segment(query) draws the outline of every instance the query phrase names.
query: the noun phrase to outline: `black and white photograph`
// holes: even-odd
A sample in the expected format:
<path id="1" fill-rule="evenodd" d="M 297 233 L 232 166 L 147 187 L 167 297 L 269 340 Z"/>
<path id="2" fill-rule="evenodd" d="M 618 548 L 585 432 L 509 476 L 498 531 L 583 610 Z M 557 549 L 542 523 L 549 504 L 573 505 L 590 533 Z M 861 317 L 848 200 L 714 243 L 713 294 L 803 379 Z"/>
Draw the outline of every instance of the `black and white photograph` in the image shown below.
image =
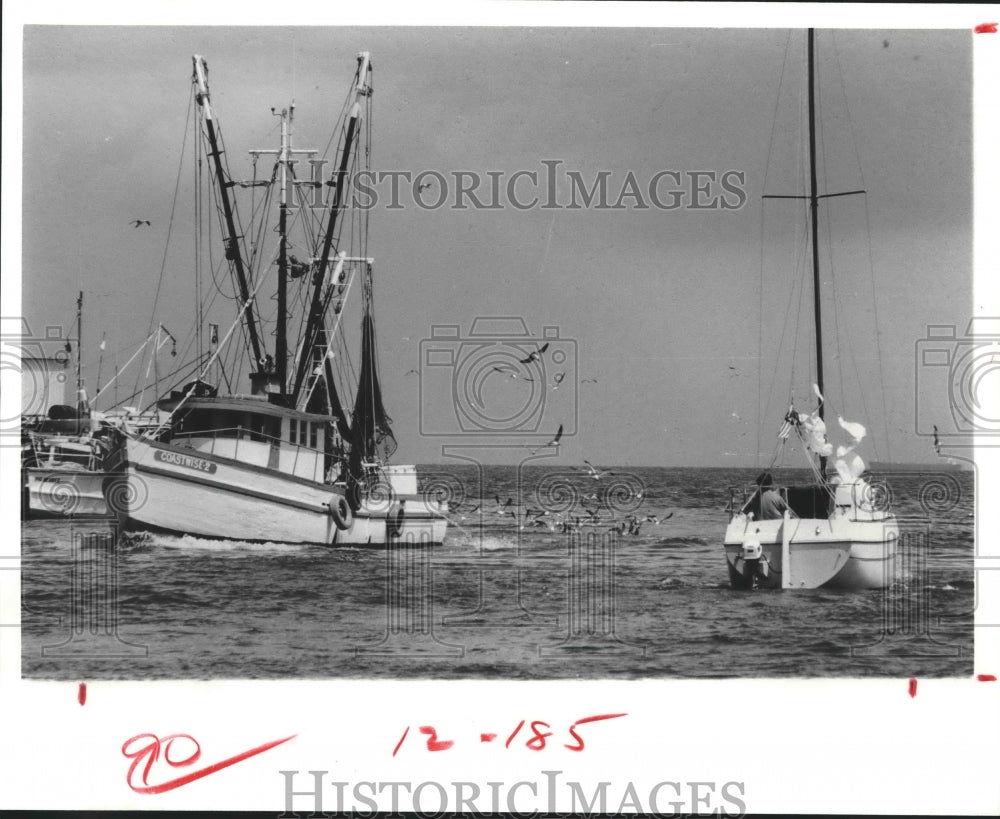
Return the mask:
<path id="1" fill-rule="evenodd" d="M 955 702 L 996 712 L 989 550 L 988 468 L 996 425 L 1000 306 L 978 281 L 996 249 L 983 202 L 981 50 L 997 63 L 989 6 L 967 24 L 899 24 L 772 13 L 767 23 L 667 15 L 622 4 L 526 3 L 508 21 L 488 11 L 488 22 L 295 15 L 180 17 L 24 20 L 5 36 L 4 142 L 16 116 L 17 154 L 5 155 L 4 254 L 2 446 L 5 514 L 2 672 L 32 713 L 60 693 L 49 729 L 100 708 L 112 738 L 105 806 L 153 808 L 208 806 L 228 764 L 277 810 L 343 809 L 612 812 L 864 811 L 853 794 L 772 795 L 777 772 L 719 767 L 762 741 L 795 758 L 791 730 L 813 735 L 790 771 L 844 755 L 870 731 L 874 749 L 930 748 Z M 278 713 L 328 699 L 361 723 L 391 774 L 351 765 L 337 789 L 308 773 L 335 763 L 300 753 L 307 724 L 278 729 Z M 679 724 L 710 774 L 671 748 L 674 771 L 597 774 L 600 759 L 654 758 Z M 232 731 L 129 718 L 154 691 L 171 714 L 217 714 Z M 859 792 L 926 776 L 926 757 L 861 774 Z M 487 753 L 518 770 L 490 792 L 483 774 L 446 774 L 432 761 L 484 765 Z M 968 765 L 963 811 L 995 810 L 996 796 Z M 951 802 L 936 797 L 864 803 L 879 809 Z M 20 41 L 17 82 L 7 76 L 9 39 Z M 477 719 L 445 721 L 445 702 Z M 6 807 L 26 806 L 26 784 Z M 62 794 L 53 806 L 87 807 Z M 609 18 L 617 5 L 635 24 Z"/>

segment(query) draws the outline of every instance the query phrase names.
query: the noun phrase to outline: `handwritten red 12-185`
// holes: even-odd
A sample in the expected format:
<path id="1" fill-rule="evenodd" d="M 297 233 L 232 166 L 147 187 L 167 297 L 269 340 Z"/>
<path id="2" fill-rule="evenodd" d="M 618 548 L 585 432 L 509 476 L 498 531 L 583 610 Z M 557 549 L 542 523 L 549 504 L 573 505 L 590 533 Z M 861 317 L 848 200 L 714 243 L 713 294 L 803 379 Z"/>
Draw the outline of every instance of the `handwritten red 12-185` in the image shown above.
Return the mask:
<path id="1" fill-rule="evenodd" d="M 525 720 L 521 720 L 505 740 L 504 747 L 509 748 L 527 724 L 525 747 L 534 751 L 540 751 L 546 749 L 548 738 L 552 737 L 554 732 L 550 730 L 551 724 L 536 719 L 529 723 Z M 625 717 L 627 713 L 617 713 L 589 716 L 576 721 L 567 729 L 574 742 L 571 744 L 563 743 L 563 747 L 571 751 L 578 752 L 584 750 L 585 744 L 583 739 L 576 729 L 584 724 Z M 444 751 L 454 746 L 455 740 L 440 738 L 436 729 L 432 726 L 419 726 L 419 732 L 427 736 L 426 749 L 432 752 Z M 395 757 L 404 743 L 410 730 L 408 725 L 391 754 Z M 480 733 L 480 742 L 485 743 L 494 741 L 499 736 L 494 733 Z"/>

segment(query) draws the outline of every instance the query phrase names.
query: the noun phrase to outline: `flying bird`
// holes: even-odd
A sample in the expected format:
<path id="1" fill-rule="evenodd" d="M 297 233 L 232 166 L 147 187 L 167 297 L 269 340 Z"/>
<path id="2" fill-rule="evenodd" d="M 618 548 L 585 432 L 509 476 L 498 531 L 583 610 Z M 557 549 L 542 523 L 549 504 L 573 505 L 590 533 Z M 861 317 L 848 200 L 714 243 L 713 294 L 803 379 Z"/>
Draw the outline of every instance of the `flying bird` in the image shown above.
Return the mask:
<path id="1" fill-rule="evenodd" d="M 135 229 L 143 225 L 151 226 L 151 221 L 147 219 L 137 219 L 130 222 Z"/>
<path id="2" fill-rule="evenodd" d="M 404 377 L 407 376 L 411 374 L 415 374 L 419 375 L 419 374 L 418 370 L 414 369 L 409 369 L 404 375 Z"/>
<path id="3" fill-rule="evenodd" d="M 584 464 L 586 464 L 587 468 L 586 470 L 580 470 L 586 472 L 591 477 L 596 480 L 598 480 L 603 477 L 615 475 L 615 473 L 611 471 L 597 469 L 588 461 L 584 459 Z"/>
<path id="4" fill-rule="evenodd" d="M 553 379 L 554 383 L 550 386 L 554 390 L 558 389 L 565 377 L 565 372 L 559 372 L 554 375 Z"/>
<path id="5" fill-rule="evenodd" d="M 496 494 L 495 499 L 497 505 L 496 514 L 500 515 L 504 514 L 506 509 L 512 505 L 512 499 L 508 498 L 505 503 L 501 503 L 500 498 Z"/>
<path id="6" fill-rule="evenodd" d="M 475 513 L 481 508 L 481 504 L 477 504 L 474 508 L 470 510 L 466 513 L 462 513 L 460 517 L 461 521 L 465 521 L 469 515 L 470 516 Z"/>
<path id="7" fill-rule="evenodd" d="M 547 342 L 536 351 L 532 351 L 525 359 L 521 359 L 519 363 L 526 364 L 539 360 L 541 355 L 545 353 L 549 347 L 549 343 Z"/>
<path id="8" fill-rule="evenodd" d="M 936 454 L 940 456 L 941 452 L 941 446 L 938 433 L 938 429 L 935 424 L 933 427 L 933 441 Z"/>
<path id="9" fill-rule="evenodd" d="M 422 191 L 432 186 L 432 182 L 427 182 L 425 183 L 420 183 L 418 187 L 418 192 Z"/>
<path id="10" fill-rule="evenodd" d="M 581 384 L 586 383 L 598 383 L 597 379 L 591 378 L 587 378 L 589 379 L 584 379 L 580 382 Z"/>
<path id="11" fill-rule="evenodd" d="M 542 446 L 533 449 L 529 448 L 530 454 L 535 454 L 538 450 L 552 446 L 558 446 L 558 445 L 563 433 L 563 424 L 560 425 L 553 439 Z"/>

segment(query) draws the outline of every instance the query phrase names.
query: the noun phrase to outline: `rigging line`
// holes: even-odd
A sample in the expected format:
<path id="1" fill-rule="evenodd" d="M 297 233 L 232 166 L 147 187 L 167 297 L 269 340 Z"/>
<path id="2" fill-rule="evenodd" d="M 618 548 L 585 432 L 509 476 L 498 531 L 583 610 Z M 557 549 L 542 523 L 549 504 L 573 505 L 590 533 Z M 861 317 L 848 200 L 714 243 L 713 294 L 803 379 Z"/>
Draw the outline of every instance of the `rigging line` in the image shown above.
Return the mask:
<path id="1" fill-rule="evenodd" d="M 212 275 L 214 285 L 216 290 L 224 299 L 231 300 L 236 300 L 237 296 L 234 282 L 234 290 L 232 296 L 228 296 L 223 292 L 219 284 L 217 274 L 224 260 L 224 257 L 217 262 L 213 261 L 213 253 L 214 243 L 212 230 L 213 222 L 211 218 L 206 219 L 208 230 L 208 238 L 204 245 L 207 249 L 208 253 L 209 269 Z"/>
<path id="2" fill-rule="evenodd" d="M 762 405 L 763 397 L 763 336 L 764 302 L 764 228 L 766 205 L 761 201 L 760 215 L 759 258 L 758 326 L 757 365 L 757 401 L 756 440 L 754 466 L 758 468 L 760 461 L 760 452 L 764 410 Z M 765 171 L 765 185 L 766 183 L 766 169 Z"/>
<path id="3" fill-rule="evenodd" d="M 225 222 L 220 202 L 221 188 L 232 180 L 232 175 L 228 160 L 228 155 L 225 149 L 225 143 L 221 124 L 216 124 L 217 141 L 222 151 L 225 179 L 216 179 L 216 183 L 212 188 L 217 213 L 221 224 Z M 239 214 L 238 200 L 233 196 L 231 207 L 234 226 L 240 233 L 232 238 L 238 253 L 242 252 L 246 259 L 246 239 L 242 220 Z M 259 318 L 254 315 L 257 307 L 256 300 L 250 302 L 249 320 L 259 324 Z M 252 272 L 248 267 L 246 274 L 248 290 L 256 290 L 256 285 L 252 276 Z M 234 270 L 235 265 L 230 265 L 231 275 L 235 275 Z M 244 330 L 245 336 L 249 336 L 248 330 Z"/>
<path id="4" fill-rule="evenodd" d="M 789 319 L 797 294 L 799 301 L 799 305 L 795 314 L 796 320 L 791 336 L 791 354 L 789 366 L 789 399 L 794 398 L 795 372 L 796 374 L 799 337 L 799 327 L 805 290 L 805 277 L 803 273 L 808 252 L 808 238 L 809 232 L 808 219 L 802 221 L 801 231 L 796 234 L 794 259 L 790 268 L 792 279 L 789 289 L 789 297 L 781 333 L 772 390 L 777 383 L 777 367 L 781 360 L 781 352 L 784 348 L 785 335 L 791 323 Z"/>
<path id="5" fill-rule="evenodd" d="M 792 31 L 789 30 L 786 37 L 786 46 L 784 52 L 782 64 L 779 76 L 778 90 L 776 96 L 774 110 L 772 116 L 772 122 L 765 165 L 764 178 L 762 187 L 764 191 L 767 189 L 767 179 L 771 164 L 774 142 L 775 131 L 777 127 L 779 105 L 781 100 L 781 90 L 783 86 L 789 54 Z"/>
<path id="6" fill-rule="evenodd" d="M 166 387 L 161 394 L 164 396 L 168 395 L 178 384 L 183 384 L 189 376 L 190 372 L 193 372 L 210 353 L 206 353 L 200 360 L 196 359 L 189 363 L 178 368 L 164 376 L 160 380 L 165 381 L 183 372 L 186 374 L 182 376 L 170 386 Z M 140 410 L 140 414 L 144 414 L 150 411 L 162 399 L 156 396 L 150 404 Z"/>
<path id="7" fill-rule="evenodd" d="M 215 207 L 217 216 L 220 220 L 220 225 L 225 221 L 219 197 L 219 185 L 224 183 L 217 181 L 209 187 Z M 242 321 L 240 329 L 244 347 L 248 347 L 250 342 L 249 333 L 246 325 L 246 321 Z M 227 259 L 227 264 L 234 293 L 239 290 L 234 270 L 234 264 L 229 264 Z M 233 204 L 234 222 L 239 227 L 238 216 L 236 210 L 236 204 L 234 200 Z M 255 300 L 251 300 L 250 307 L 252 315 L 256 306 Z M 248 287 L 253 283 L 250 277 L 250 270 L 247 271 Z M 221 130 L 218 136 L 221 142 Z M 239 297 L 233 299 L 239 303 Z M 239 309 L 245 310 L 245 305 Z"/>
<path id="8" fill-rule="evenodd" d="M 348 90 L 341 108 L 336 120 L 328 142 L 320 159 L 326 159 L 332 145 L 336 139 L 338 143 L 338 148 L 335 152 L 334 163 L 336 163 L 337 153 L 339 153 L 339 144 L 341 140 L 344 128 L 344 121 L 352 99 L 356 95 L 356 91 L 353 82 Z"/>
<path id="9" fill-rule="evenodd" d="M 153 332 L 157 308 L 167 262 L 167 258 L 179 194 L 179 189 L 183 171 L 189 127 L 191 119 L 192 102 L 194 98 L 194 84 L 190 88 L 181 150 L 174 192 L 161 264 L 147 335 Z M 138 390 L 138 373 L 134 389 Z"/>
<path id="10" fill-rule="evenodd" d="M 843 102 L 846 112 L 848 124 L 849 132 L 851 136 L 851 144 L 856 166 L 861 182 L 861 188 L 865 189 L 866 187 L 863 168 L 860 159 L 857 137 L 846 91 L 846 83 L 844 80 L 835 33 L 831 32 L 831 40 L 833 47 L 834 57 L 839 79 Z"/>
<path id="11" fill-rule="evenodd" d="M 122 405 L 131 399 L 144 393 L 146 388 L 144 386 L 142 390 L 137 390 L 130 395 L 123 398 L 119 401 L 111 406 L 108 411 Z M 147 412 L 160 398 L 156 397 L 153 402 L 144 409 L 140 409 L 140 414 Z M 190 363 L 189 363 L 168 374 L 166 377 L 170 377 L 181 370 L 183 368 L 190 368 Z"/>
<path id="12" fill-rule="evenodd" d="M 806 281 L 811 279 L 807 271 L 809 262 L 807 258 L 809 248 L 808 241 L 811 231 L 807 214 L 805 220 L 805 232 L 806 240 L 800 249 L 801 255 L 797 260 L 795 268 L 799 285 L 799 302 L 796 314 L 793 336 L 793 347 L 791 373 L 792 395 L 794 397 L 795 374 L 798 366 L 797 360 L 801 321 L 802 315 L 805 310 L 803 303 L 806 299 Z M 813 380 L 812 375 L 813 355 L 807 355 L 807 374 L 810 384 Z M 816 340 L 812 337 L 809 343 L 814 345 Z M 814 346 L 809 349 L 815 352 Z"/>
<path id="13" fill-rule="evenodd" d="M 882 413 L 886 451 L 886 459 L 891 462 L 892 460 L 887 421 L 887 407 L 885 395 L 885 380 L 882 365 L 882 359 L 877 301 L 877 291 L 875 285 L 874 265 L 872 255 L 870 220 L 867 195 L 864 199 L 870 280 L 871 284 L 875 342 L 876 342 L 876 353 L 878 364 L 878 376 L 882 405 Z"/>

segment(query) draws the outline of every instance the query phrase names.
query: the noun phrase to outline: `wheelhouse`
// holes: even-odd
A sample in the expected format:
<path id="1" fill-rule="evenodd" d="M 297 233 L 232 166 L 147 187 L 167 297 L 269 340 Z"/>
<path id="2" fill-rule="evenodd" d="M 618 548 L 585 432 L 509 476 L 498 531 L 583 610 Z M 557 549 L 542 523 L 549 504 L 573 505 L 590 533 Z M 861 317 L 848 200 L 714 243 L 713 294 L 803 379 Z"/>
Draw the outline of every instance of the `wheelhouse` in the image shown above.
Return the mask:
<path id="1" fill-rule="evenodd" d="M 312 481 L 334 483 L 341 480 L 344 463 L 343 446 L 332 417 L 295 411 L 270 402 L 263 396 L 236 396 L 225 398 L 189 398 L 176 413 L 169 431 L 163 438 L 164 442 L 186 447 L 208 454 L 282 472 Z M 172 399 L 160 403 L 160 408 L 169 411 L 176 406 L 176 400 Z"/>

